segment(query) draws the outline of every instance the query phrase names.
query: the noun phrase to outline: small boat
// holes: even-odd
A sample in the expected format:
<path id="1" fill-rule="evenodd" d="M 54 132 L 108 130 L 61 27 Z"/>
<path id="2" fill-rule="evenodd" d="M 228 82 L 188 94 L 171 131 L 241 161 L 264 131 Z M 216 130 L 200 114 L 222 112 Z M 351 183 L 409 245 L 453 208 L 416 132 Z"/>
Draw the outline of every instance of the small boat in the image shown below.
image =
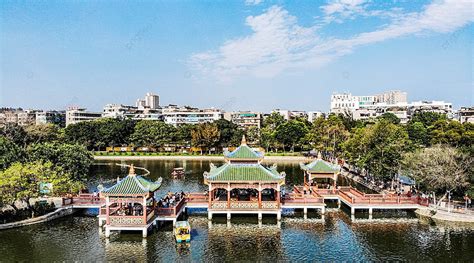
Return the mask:
<path id="1" fill-rule="evenodd" d="M 174 168 L 171 174 L 174 178 L 182 177 L 185 175 L 185 171 L 184 168 L 180 167 L 176 168 Z"/>
<path id="2" fill-rule="evenodd" d="M 186 242 L 190 242 L 191 238 L 191 229 L 190 225 L 188 221 L 177 221 L 174 230 L 174 234 L 177 242 L 179 243 Z"/>

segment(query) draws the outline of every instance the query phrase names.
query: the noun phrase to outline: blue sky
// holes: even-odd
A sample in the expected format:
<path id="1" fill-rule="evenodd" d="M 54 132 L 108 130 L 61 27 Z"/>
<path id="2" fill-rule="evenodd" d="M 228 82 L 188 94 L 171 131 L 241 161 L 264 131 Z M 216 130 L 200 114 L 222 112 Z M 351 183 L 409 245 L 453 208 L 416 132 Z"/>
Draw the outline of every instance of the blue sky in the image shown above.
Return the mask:
<path id="1" fill-rule="evenodd" d="M 160 95 L 161 104 L 173 104 L 248 110 L 269 111 L 275 108 L 328 111 L 330 95 L 334 92 L 351 92 L 356 95 L 368 95 L 392 89 L 408 91 L 409 100 L 447 100 L 456 107 L 473 105 L 473 9 L 471 1 L 366 1 L 362 0 L 312 1 L 308 0 L 294 1 L 237 0 L 229 1 L 5 1 L 0 2 L 0 106 L 49 109 L 62 109 L 75 105 L 99 111 L 107 103 L 133 104 L 135 100 L 150 91 Z"/>

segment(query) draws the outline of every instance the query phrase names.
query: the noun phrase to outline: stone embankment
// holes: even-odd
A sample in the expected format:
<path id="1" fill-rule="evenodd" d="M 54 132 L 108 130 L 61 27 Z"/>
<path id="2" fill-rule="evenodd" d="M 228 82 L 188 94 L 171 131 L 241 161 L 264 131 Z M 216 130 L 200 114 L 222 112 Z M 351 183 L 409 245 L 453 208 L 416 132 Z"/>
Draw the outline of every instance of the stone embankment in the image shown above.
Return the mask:
<path id="1" fill-rule="evenodd" d="M 431 207 L 424 207 L 414 211 L 421 220 L 427 220 L 437 225 L 442 224 L 456 224 L 462 226 L 474 227 L 474 213 L 469 213 L 449 212 Z"/>
<path id="2" fill-rule="evenodd" d="M 20 227 L 35 224 L 47 222 L 55 219 L 69 215 L 73 214 L 73 208 L 67 207 L 61 207 L 59 208 L 58 208 L 54 211 L 49 213 L 42 216 L 37 217 L 20 221 L 4 224 L 0 224 L 0 230 L 2 230 Z"/>

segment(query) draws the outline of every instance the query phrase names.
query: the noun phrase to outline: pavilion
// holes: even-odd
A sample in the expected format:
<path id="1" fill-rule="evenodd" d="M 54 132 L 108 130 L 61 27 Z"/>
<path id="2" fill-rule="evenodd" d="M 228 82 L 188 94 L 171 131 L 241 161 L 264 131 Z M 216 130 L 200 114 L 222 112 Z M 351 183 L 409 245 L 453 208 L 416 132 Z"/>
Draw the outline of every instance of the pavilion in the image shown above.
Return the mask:
<path id="1" fill-rule="evenodd" d="M 281 217 L 280 200 L 280 192 L 281 186 L 285 184 L 285 172 L 279 173 L 276 166 L 266 167 L 261 164 L 264 158 L 263 153 L 254 150 L 248 146 L 244 135 L 240 146 L 233 151 L 224 153 L 226 163 L 219 167 L 212 164 L 209 172 L 204 172 L 204 182 L 208 187 L 208 215 L 210 220 L 214 214 L 227 214 L 227 219 L 231 219 L 231 214 L 257 214 L 260 221 L 263 214 L 276 214 L 278 221 Z"/>
<path id="2" fill-rule="evenodd" d="M 130 167 L 129 174 L 124 178 L 111 187 L 106 189 L 101 192 L 101 196 L 105 198 L 105 225 L 106 237 L 110 237 L 110 231 L 133 230 L 141 231 L 146 238 L 148 229 L 154 221 L 155 217 L 156 200 L 153 193 L 161 186 L 161 178 L 155 182 L 150 181 L 136 174 L 133 164 Z"/>
<path id="3" fill-rule="evenodd" d="M 337 179 L 341 169 L 339 165 L 328 162 L 322 159 L 321 153 L 319 153 L 317 159 L 308 164 L 300 163 L 300 167 L 304 172 L 304 185 L 312 185 L 317 187 L 315 188 L 321 187 L 325 188 L 324 185 L 332 189 L 336 189 Z"/>

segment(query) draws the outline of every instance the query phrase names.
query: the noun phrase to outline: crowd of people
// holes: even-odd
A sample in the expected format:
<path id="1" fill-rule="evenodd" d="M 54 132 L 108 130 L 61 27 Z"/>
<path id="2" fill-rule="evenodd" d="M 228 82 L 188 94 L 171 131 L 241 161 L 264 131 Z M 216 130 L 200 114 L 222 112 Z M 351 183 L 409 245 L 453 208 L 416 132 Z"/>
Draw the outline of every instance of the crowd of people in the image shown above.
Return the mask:
<path id="1" fill-rule="evenodd" d="M 169 193 L 158 201 L 157 205 L 161 208 L 167 208 L 172 207 L 179 203 L 180 201 L 186 197 L 186 195 L 182 190 L 181 192 L 171 193 L 172 192 Z"/>

